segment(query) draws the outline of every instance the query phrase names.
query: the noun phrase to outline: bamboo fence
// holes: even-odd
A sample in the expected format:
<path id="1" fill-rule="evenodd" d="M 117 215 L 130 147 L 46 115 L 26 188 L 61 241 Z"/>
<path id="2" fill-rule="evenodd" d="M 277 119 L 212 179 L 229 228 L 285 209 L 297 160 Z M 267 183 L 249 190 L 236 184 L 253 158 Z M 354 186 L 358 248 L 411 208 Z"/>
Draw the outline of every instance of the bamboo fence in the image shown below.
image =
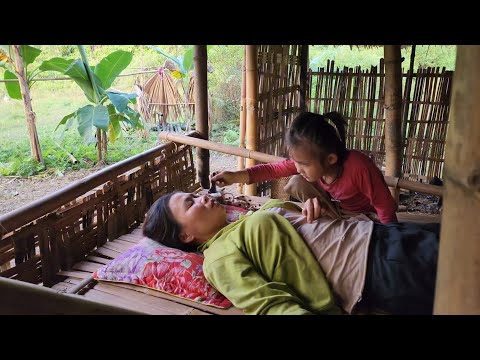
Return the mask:
<path id="1" fill-rule="evenodd" d="M 346 141 L 348 148 L 359 150 L 367 154 L 382 168 L 385 160 L 384 125 L 384 62 L 382 58 L 379 65 L 363 71 L 360 67 L 336 69 L 333 61 L 328 61 L 326 68 L 319 68 L 315 71 L 310 70 L 308 76 L 307 108 L 311 111 L 318 113 L 338 111 L 344 115 L 348 122 Z M 428 181 L 434 177 L 442 178 L 445 149 L 445 142 L 448 124 L 452 79 L 453 72 L 437 68 L 420 69 L 412 75 L 410 71 L 404 74 L 402 107 L 405 113 L 402 127 L 404 131 L 403 147 L 402 178 L 419 181 Z"/>
<path id="2" fill-rule="evenodd" d="M 258 114 L 257 127 L 258 151 L 279 156 L 285 156 L 284 143 L 285 131 L 299 111 L 300 107 L 300 56 L 303 45 L 258 45 Z M 257 190 L 260 197 L 269 194 L 272 184 L 271 182 L 258 183 Z M 273 185 L 275 189 L 282 189 L 282 186 Z M 283 183 L 286 179 L 279 179 Z M 280 193 L 276 197 L 283 197 Z"/>

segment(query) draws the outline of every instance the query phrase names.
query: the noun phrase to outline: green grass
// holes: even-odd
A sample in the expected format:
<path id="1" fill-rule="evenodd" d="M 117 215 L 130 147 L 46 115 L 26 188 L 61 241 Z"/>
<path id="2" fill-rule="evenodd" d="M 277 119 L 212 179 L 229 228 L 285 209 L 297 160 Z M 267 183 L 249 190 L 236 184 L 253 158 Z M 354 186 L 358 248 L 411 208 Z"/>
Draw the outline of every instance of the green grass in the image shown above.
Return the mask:
<path id="1" fill-rule="evenodd" d="M 97 151 L 95 145 L 85 145 L 76 128 L 73 127 L 64 133 L 63 126 L 54 132 L 56 126 L 63 117 L 88 103 L 80 89 L 73 87 L 69 89 L 57 89 L 53 91 L 45 91 L 40 86 L 32 88 L 32 103 L 33 109 L 36 114 L 38 134 L 46 167 L 60 171 L 92 167 L 97 162 Z M 12 100 L 5 101 L 0 98 L 0 175 L 7 175 L 30 176 L 45 170 L 30 158 L 30 150 L 25 115 L 22 101 Z M 107 162 L 112 163 L 119 161 L 146 150 L 154 146 L 156 139 L 156 133 L 151 133 L 147 139 L 143 139 L 138 132 L 126 132 L 113 144 L 109 143 Z M 71 163 L 67 152 L 71 153 L 80 163 L 75 164 Z"/>

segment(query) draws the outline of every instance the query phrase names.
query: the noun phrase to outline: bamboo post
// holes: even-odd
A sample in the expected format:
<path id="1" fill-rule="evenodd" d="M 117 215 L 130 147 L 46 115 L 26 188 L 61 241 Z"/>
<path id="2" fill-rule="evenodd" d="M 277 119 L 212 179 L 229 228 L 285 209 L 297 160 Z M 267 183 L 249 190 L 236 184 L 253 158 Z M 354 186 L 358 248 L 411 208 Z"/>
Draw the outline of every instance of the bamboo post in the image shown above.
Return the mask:
<path id="1" fill-rule="evenodd" d="M 258 78 L 257 45 L 247 45 L 246 48 L 246 122 L 246 148 L 255 151 L 257 150 L 258 133 L 257 129 L 258 103 Z M 257 187 L 256 182 L 252 184 L 246 185 L 246 195 L 256 196 L 257 192 Z M 246 168 L 256 165 L 256 161 L 252 159 L 246 159 Z"/>
<path id="2" fill-rule="evenodd" d="M 12 45 L 13 48 L 15 65 L 22 97 L 27 124 L 27 130 L 29 135 L 31 155 L 35 160 L 43 164 L 44 163 L 36 127 L 36 117 L 32 107 L 29 86 L 26 77 L 23 64 L 24 64 L 20 49 L 20 45 Z"/>
<path id="3" fill-rule="evenodd" d="M 480 152 L 478 148 L 478 140 L 480 136 L 480 105 L 478 98 L 480 91 L 480 46 L 457 46 L 457 56 L 453 83 L 450 119 L 447 138 L 444 174 L 445 185 L 444 208 L 442 215 L 442 224 L 434 310 L 434 314 L 480 314 L 480 229 L 478 225 L 480 209 Z"/>
<path id="4" fill-rule="evenodd" d="M 301 45 L 300 62 L 300 102 L 299 106 L 301 112 L 308 111 L 307 105 L 307 101 L 308 77 L 307 75 L 309 67 L 309 45 Z"/>
<path id="5" fill-rule="evenodd" d="M 245 142 L 246 120 L 246 68 L 245 70 L 246 62 L 246 50 L 244 47 L 244 55 L 242 69 L 242 74 L 241 97 L 240 119 L 239 140 L 239 145 L 241 148 L 245 148 Z M 242 171 L 245 167 L 245 158 L 238 156 L 237 159 L 237 169 Z M 238 192 L 243 194 L 244 190 L 244 184 L 238 184 L 237 188 Z"/>
<path id="6" fill-rule="evenodd" d="M 402 147 L 406 146 L 406 132 L 408 117 L 410 101 L 411 90 L 413 81 L 412 82 L 413 77 L 414 65 L 416 45 L 411 45 L 411 50 L 409 70 L 407 74 L 405 94 L 405 99 L 403 100 L 402 129 L 401 131 L 402 135 L 401 142 L 402 140 Z"/>
<path id="7" fill-rule="evenodd" d="M 401 125 L 402 85 L 401 56 L 400 45 L 384 45 L 385 71 L 385 137 L 386 165 L 385 176 L 401 177 L 401 152 L 402 148 L 401 139 Z M 398 205 L 399 192 L 397 188 L 391 189 L 390 190 Z"/>
<path id="8" fill-rule="evenodd" d="M 208 140 L 208 135 L 209 131 L 208 126 L 208 104 L 207 81 L 207 50 L 206 45 L 194 45 L 194 67 L 195 85 L 194 89 L 195 95 L 195 108 L 196 130 L 201 136 L 203 139 Z M 203 188 L 209 188 L 210 184 L 209 177 L 210 173 L 209 164 L 209 151 L 205 149 L 198 149 L 197 154 L 197 177 Z"/>

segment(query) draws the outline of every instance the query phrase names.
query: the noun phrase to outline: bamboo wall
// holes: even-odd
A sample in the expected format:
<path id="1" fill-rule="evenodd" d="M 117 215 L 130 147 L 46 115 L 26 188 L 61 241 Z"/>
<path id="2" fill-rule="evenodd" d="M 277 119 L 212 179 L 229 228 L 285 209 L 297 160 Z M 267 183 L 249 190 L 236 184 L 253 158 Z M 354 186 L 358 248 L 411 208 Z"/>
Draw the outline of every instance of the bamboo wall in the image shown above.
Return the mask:
<path id="1" fill-rule="evenodd" d="M 72 265 L 81 260 L 94 249 L 130 231 L 141 223 L 148 208 L 159 197 L 174 190 L 192 191 L 200 187 L 195 181 L 195 173 L 191 146 L 167 143 L 104 169 L 76 183 L 66 191 L 63 189 L 54 193 L 47 201 L 39 200 L 37 206 L 30 204 L 16 211 L 0 216 L 0 276 L 37 284 L 42 283 L 47 286 L 54 285 L 57 271 L 69 270 Z M 34 210 L 39 216 L 31 215 Z M 83 195 L 76 196 L 77 192 Z"/>
<path id="2" fill-rule="evenodd" d="M 379 66 L 373 66 L 367 70 L 363 70 L 359 67 L 354 68 L 335 69 L 334 61 L 328 61 L 326 68 L 319 68 L 315 71 L 310 70 L 308 76 L 307 108 L 312 112 L 321 113 L 332 111 L 338 111 L 344 115 L 348 122 L 347 133 L 347 147 L 367 153 L 381 169 L 384 164 L 385 158 L 384 131 L 384 64 L 381 58 Z M 404 74 L 402 107 L 407 115 L 403 117 L 404 138 L 402 172 L 405 179 L 428 181 L 434 176 L 442 178 L 446 137 L 450 105 L 451 85 L 453 72 L 437 68 L 420 69 L 411 76 L 409 71 Z M 410 98 L 405 102 L 406 94 L 410 94 Z"/>
<path id="3" fill-rule="evenodd" d="M 258 70 L 259 74 L 258 93 L 258 114 L 257 127 L 258 151 L 279 156 L 285 156 L 284 145 L 285 131 L 299 111 L 300 97 L 300 56 L 303 45 L 258 45 Z M 270 182 L 259 183 L 257 190 L 259 196 L 267 195 L 271 186 Z"/>

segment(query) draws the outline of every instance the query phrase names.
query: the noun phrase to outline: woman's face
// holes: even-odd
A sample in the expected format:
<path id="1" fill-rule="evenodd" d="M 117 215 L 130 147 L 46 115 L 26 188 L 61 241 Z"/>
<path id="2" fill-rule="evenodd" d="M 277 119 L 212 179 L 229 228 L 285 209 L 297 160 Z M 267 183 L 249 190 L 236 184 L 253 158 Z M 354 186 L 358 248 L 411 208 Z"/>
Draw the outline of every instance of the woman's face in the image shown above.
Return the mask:
<path id="1" fill-rule="evenodd" d="M 226 223 L 226 211 L 224 207 L 212 199 L 205 195 L 197 197 L 190 193 L 182 193 L 176 193 L 170 198 L 169 207 L 174 218 L 182 229 L 182 233 L 186 235 L 186 240 L 181 240 L 187 242 L 195 240 L 198 244 L 205 242 L 219 231 Z"/>

